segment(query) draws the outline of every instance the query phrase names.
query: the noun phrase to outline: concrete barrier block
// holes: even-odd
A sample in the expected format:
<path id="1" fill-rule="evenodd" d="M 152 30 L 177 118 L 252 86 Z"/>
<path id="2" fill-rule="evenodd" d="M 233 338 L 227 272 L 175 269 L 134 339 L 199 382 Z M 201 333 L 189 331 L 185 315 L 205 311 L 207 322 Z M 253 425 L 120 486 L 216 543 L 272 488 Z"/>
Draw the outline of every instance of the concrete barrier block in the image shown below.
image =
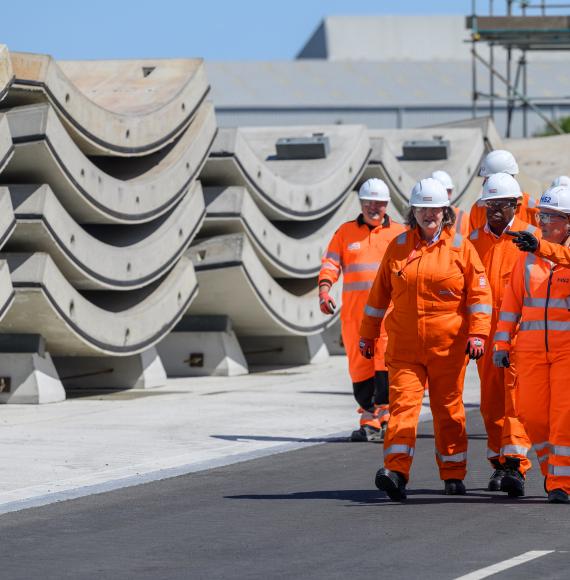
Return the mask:
<path id="1" fill-rule="evenodd" d="M 240 342 L 246 359 L 249 365 L 276 366 L 315 364 L 326 362 L 330 356 L 322 334 L 307 336 L 269 336 L 265 337 L 255 336 L 240 337 Z"/>

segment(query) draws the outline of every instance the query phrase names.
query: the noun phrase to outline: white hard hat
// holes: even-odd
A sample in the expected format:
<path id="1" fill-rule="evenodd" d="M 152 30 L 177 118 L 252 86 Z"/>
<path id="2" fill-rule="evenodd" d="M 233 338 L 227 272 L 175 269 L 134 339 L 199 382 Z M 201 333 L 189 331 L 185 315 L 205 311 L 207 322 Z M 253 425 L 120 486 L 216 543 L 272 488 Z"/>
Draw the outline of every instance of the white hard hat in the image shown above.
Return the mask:
<path id="1" fill-rule="evenodd" d="M 481 198 L 484 202 L 489 200 L 505 198 L 519 198 L 523 196 L 520 186 L 514 177 L 506 173 L 497 173 L 488 177 L 488 178 L 484 185 Z"/>
<path id="2" fill-rule="evenodd" d="M 570 214 L 570 187 L 560 186 L 556 186 L 548 188 L 541 196 L 538 206 L 541 209 L 549 209 L 565 213 Z"/>
<path id="3" fill-rule="evenodd" d="M 386 184 L 383 180 L 376 178 L 370 178 L 361 185 L 358 194 L 360 200 L 384 201 L 389 202 L 390 200 L 390 195 L 389 190 Z"/>
<path id="4" fill-rule="evenodd" d="M 448 173 L 442 170 L 437 170 L 432 173 L 431 177 L 441 182 L 444 187 L 448 190 L 454 190 L 455 186 L 451 177 Z"/>
<path id="5" fill-rule="evenodd" d="M 445 207 L 450 205 L 449 198 L 446 190 L 441 182 L 433 178 L 425 178 L 416 183 L 411 192 L 410 206 L 417 207 Z"/>
<path id="6" fill-rule="evenodd" d="M 570 177 L 565 175 L 560 175 L 553 180 L 550 187 L 554 187 L 561 186 L 570 187 Z"/>
<path id="7" fill-rule="evenodd" d="M 509 151 L 503 150 L 494 150 L 487 154 L 481 165 L 479 175 L 484 177 L 488 177 L 493 174 L 498 173 L 506 173 L 511 175 L 515 175 L 519 173 L 518 165 L 513 155 Z"/>

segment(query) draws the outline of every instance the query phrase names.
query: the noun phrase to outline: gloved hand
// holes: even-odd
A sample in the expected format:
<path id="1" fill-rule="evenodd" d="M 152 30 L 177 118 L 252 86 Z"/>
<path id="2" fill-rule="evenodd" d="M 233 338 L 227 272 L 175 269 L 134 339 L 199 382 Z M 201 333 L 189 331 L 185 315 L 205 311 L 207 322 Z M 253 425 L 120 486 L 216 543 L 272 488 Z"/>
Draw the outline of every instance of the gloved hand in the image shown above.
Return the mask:
<path id="1" fill-rule="evenodd" d="M 470 336 L 467 341 L 466 354 L 468 354 L 470 359 L 476 360 L 482 357 L 485 351 L 485 339 L 481 337 L 477 336 Z"/>
<path id="2" fill-rule="evenodd" d="M 372 339 L 361 337 L 359 343 L 359 347 L 361 355 L 370 360 L 374 355 L 375 343 L 374 339 Z"/>
<path id="3" fill-rule="evenodd" d="M 333 315 L 336 308 L 336 304 L 333 298 L 329 295 L 330 286 L 326 285 L 321 285 L 319 288 L 319 304 L 321 312 L 324 314 Z"/>
<path id="4" fill-rule="evenodd" d="M 493 363 L 495 367 L 500 368 L 506 368 L 510 367 L 510 360 L 509 351 L 503 350 L 498 350 L 493 353 Z"/>
<path id="5" fill-rule="evenodd" d="M 511 231 L 507 231 L 506 234 L 513 237 L 513 241 L 517 246 L 519 250 L 527 252 L 533 253 L 537 250 L 539 246 L 539 242 L 536 236 L 529 232 L 525 231 L 519 231 L 513 232 Z"/>

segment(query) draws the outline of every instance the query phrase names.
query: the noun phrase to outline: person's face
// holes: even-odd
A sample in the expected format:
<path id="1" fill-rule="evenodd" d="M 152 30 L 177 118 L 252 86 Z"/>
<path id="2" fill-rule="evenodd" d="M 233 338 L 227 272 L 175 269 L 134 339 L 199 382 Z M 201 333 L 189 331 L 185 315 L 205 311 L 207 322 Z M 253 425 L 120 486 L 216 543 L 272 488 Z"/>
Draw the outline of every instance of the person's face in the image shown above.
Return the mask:
<path id="1" fill-rule="evenodd" d="M 538 218 L 543 238 L 547 241 L 555 243 L 562 243 L 568 237 L 569 231 L 569 225 L 568 216 L 564 213 L 548 209 L 541 209 Z"/>
<path id="2" fill-rule="evenodd" d="M 361 205 L 364 222 L 372 226 L 377 226 L 381 224 L 386 213 L 388 202 L 384 201 L 365 200 L 361 200 Z"/>
<path id="3" fill-rule="evenodd" d="M 500 228 L 504 230 L 514 217 L 516 212 L 517 204 L 517 199 L 501 198 L 499 199 L 490 200 L 485 203 L 487 220 L 491 228 Z"/>
<path id="4" fill-rule="evenodd" d="M 437 231 L 443 221 L 444 209 L 443 207 L 414 207 L 414 215 L 419 226 L 426 234 L 432 235 Z"/>

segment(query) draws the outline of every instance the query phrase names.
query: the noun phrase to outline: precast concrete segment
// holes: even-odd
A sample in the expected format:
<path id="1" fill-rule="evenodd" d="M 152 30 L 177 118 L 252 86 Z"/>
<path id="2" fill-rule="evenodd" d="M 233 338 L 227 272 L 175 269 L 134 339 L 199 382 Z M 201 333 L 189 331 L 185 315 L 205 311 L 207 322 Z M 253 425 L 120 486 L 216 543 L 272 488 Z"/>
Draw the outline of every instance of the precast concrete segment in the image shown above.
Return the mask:
<path id="1" fill-rule="evenodd" d="M 188 314 L 210 315 L 223 313 L 229 316 L 237 335 L 252 336 L 264 336 L 309 335 L 321 332 L 336 321 L 340 307 L 340 284 L 336 284 L 331 291 L 338 307 L 336 316 L 326 316 L 320 313 L 316 283 L 313 290 L 303 295 L 296 295 L 287 291 L 275 281 L 263 266 L 245 234 L 235 234 L 211 238 L 192 246 L 187 253 L 194 263 L 201 293 L 192 304 Z"/>
<path id="2" fill-rule="evenodd" d="M 200 178 L 203 184 L 210 186 L 225 186 L 240 185 L 246 187 L 269 219 L 278 220 L 313 220 L 333 211 L 355 187 L 366 166 L 370 152 L 370 145 L 366 129 L 359 124 L 315 127 L 275 127 L 220 129 Z M 315 132 L 329 137 L 331 150 L 326 158 L 305 160 L 284 160 L 276 158 L 275 142 L 280 138 L 312 136 Z"/>
<path id="3" fill-rule="evenodd" d="M 10 106 L 46 101 L 52 105 L 85 154 L 123 156 L 145 155 L 160 150 L 183 132 L 209 91 L 203 61 L 199 59 L 98 61 L 56 61 L 48 55 L 12 52 L 10 56 L 15 78 L 7 100 Z"/>
<path id="4" fill-rule="evenodd" d="M 189 245 L 201 226 L 205 213 L 204 200 L 199 182 L 193 182 L 188 192 L 169 214 L 150 223 L 137 226 L 104 226 L 100 237 L 96 237 L 77 223 L 67 212 L 47 185 L 14 185 L 8 187 L 15 211 L 16 225 L 5 251 L 31 252 L 39 251 L 48 253 L 69 282 L 76 288 L 84 290 L 130 290 L 142 287 L 153 282 L 171 269 Z M 0 229 L 6 219 L 0 209 Z"/>
<path id="5" fill-rule="evenodd" d="M 14 232 L 16 225 L 16 221 L 11 201 L 11 197 L 8 189 L 4 187 L 0 187 L 0 248 L 3 248 Z"/>
<path id="6" fill-rule="evenodd" d="M 0 114 L 0 174 L 4 171 L 14 152 L 14 147 L 12 140 L 8 119 L 5 114 Z"/>
<path id="7" fill-rule="evenodd" d="M 207 215 L 200 233 L 201 237 L 243 232 L 246 234 L 267 271 L 274 277 L 283 278 L 309 278 L 317 276 L 321 265 L 322 256 L 333 233 L 342 223 L 354 219 L 360 212 L 360 205 L 356 194 L 350 194 L 342 203 L 333 214 L 315 222 L 302 222 L 295 224 L 288 222 L 282 222 L 284 231 L 276 227 L 261 211 L 245 187 L 205 188 L 204 192 L 207 208 Z M 288 235 L 288 231 L 294 229 L 293 235 Z"/>
<path id="8" fill-rule="evenodd" d="M 9 265 L 5 260 L 0 260 L 0 323 L 13 305 L 15 297 L 15 291 L 14 291 L 11 279 Z"/>
<path id="9" fill-rule="evenodd" d="M 9 89 L 13 82 L 14 76 L 9 52 L 7 46 L 3 44 L 0 44 L 0 101 L 4 99 L 8 93 Z"/>
<path id="10" fill-rule="evenodd" d="M 98 292 L 97 300 L 100 305 L 86 298 L 70 285 L 48 254 L 42 253 L 29 254 L 7 254 L 3 256 L 8 262 L 15 294 L 14 303 L 0 322 L 0 333 L 32 334 L 40 332 L 45 339 L 47 349 L 52 355 L 69 356 L 95 356 L 106 355 L 125 356 L 138 353 L 154 345 L 170 331 L 186 311 L 197 293 L 197 282 L 191 262 L 183 256 L 169 274 L 158 283 L 141 291 L 122 293 Z"/>
<path id="11" fill-rule="evenodd" d="M 5 170 L 0 176 L 3 183 L 48 183 L 63 205 L 78 223 L 121 223 L 128 224 L 149 222 L 167 212 L 184 196 L 189 186 L 196 178 L 206 158 L 216 132 L 215 114 L 211 103 L 205 103 L 199 110 L 186 130 L 172 147 L 158 158 L 123 160 L 122 172 L 126 173 L 130 166 L 134 172 L 135 164 L 139 173 L 126 179 L 118 178 L 102 170 L 83 153 L 72 140 L 52 108 L 45 104 L 22 107 L 11 110 L 7 115 L 11 133 L 15 146 L 14 154 Z"/>

